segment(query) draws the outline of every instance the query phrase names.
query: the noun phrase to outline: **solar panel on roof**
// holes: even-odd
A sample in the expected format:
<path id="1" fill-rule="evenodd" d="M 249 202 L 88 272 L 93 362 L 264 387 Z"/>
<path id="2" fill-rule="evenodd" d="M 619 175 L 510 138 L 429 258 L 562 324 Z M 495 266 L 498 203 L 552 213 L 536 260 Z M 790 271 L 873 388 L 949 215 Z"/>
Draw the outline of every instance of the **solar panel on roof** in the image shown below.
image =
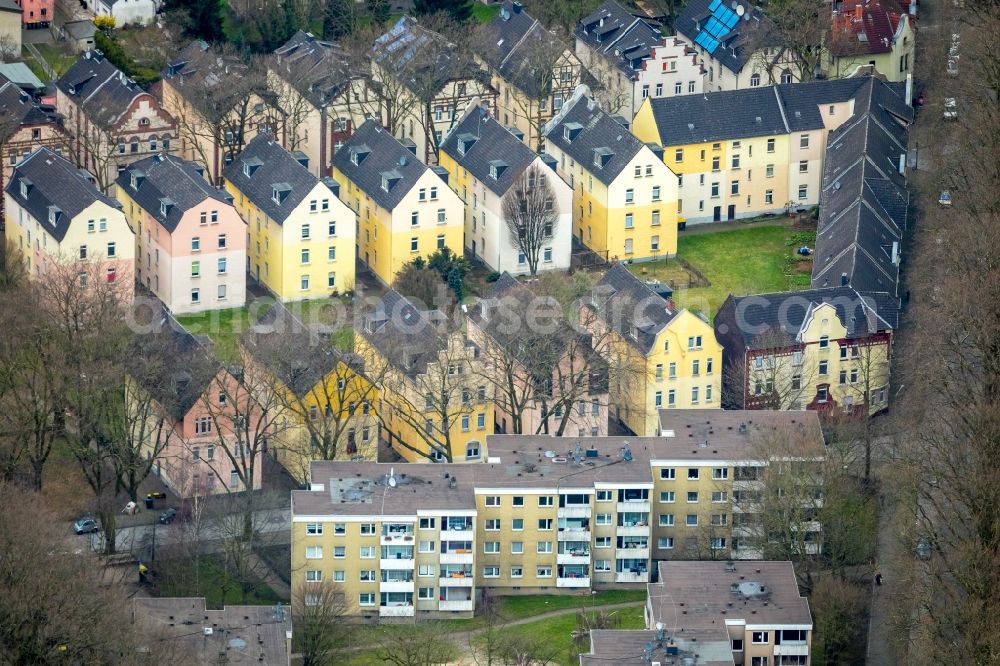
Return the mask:
<path id="1" fill-rule="evenodd" d="M 722 5 L 722 0 L 712 0 L 712 1 L 709 6 L 709 11 L 713 12 L 714 13 L 717 8 Z"/>

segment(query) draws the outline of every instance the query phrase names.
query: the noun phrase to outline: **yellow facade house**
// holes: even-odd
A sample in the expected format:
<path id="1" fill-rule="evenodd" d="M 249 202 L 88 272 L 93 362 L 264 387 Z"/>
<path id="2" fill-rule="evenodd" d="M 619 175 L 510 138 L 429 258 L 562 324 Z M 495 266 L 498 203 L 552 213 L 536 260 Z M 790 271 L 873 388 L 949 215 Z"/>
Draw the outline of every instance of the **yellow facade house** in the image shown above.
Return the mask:
<path id="1" fill-rule="evenodd" d="M 755 557 L 767 535 L 743 529 L 741 516 L 755 513 L 749 491 L 760 492 L 774 479 L 769 470 L 774 456 L 757 457 L 771 440 L 795 441 L 792 459 L 805 462 L 821 460 L 824 444 L 816 413 L 681 410 L 669 412 L 672 422 L 656 437 L 585 437 L 569 440 L 540 435 L 497 435 L 488 437 L 485 462 L 413 465 L 360 462 L 313 462 L 311 490 L 292 491 L 292 597 L 308 599 L 322 589 L 318 584 L 332 580 L 346 600 L 348 617 L 427 619 L 470 616 L 480 595 L 566 594 L 588 599 L 593 589 L 643 588 L 658 560 L 699 559 L 701 544 L 705 544 L 704 559 Z M 783 535 L 799 531 L 819 536 L 818 524 L 808 520 L 788 527 Z M 692 446 L 687 432 L 694 431 L 708 446 Z"/>
<path id="2" fill-rule="evenodd" d="M 234 199 L 233 203 L 247 224 L 250 241 L 247 248 L 247 269 L 259 283 L 285 302 L 328 297 L 332 294 L 353 290 L 355 278 L 354 254 L 356 219 L 354 212 L 338 198 L 338 185 L 329 178 L 319 179 L 308 170 L 308 159 L 300 153 L 291 154 L 266 136 L 261 135 L 252 140 L 224 171 L 224 186 Z"/>
<path id="3" fill-rule="evenodd" d="M 333 178 L 339 183 L 341 199 L 357 213 L 357 258 L 385 284 L 392 284 L 397 274 L 405 265 L 418 257 L 426 257 L 446 247 L 461 256 L 463 252 L 464 218 L 464 203 L 447 184 L 447 171 L 439 167 L 429 167 L 417 160 L 413 153 L 373 120 L 369 120 L 357 130 L 344 147 L 333 156 Z"/>
<path id="4" fill-rule="evenodd" d="M 262 373 L 261 378 L 249 384 L 267 391 L 274 397 L 261 402 L 274 405 L 276 425 L 269 449 L 279 463 L 300 482 L 308 484 L 311 461 L 316 460 L 376 460 L 379 426 L 374 410 L 376 396 L 374 387 L 365 374 L 361 359 L 350 350 L 338 349 L 336 342 L 338 336 L 319 325 L 306 325 L 281 303 L 277 303 L 262 315 L 243 342 L 243 347 L 250 371 Z"/>
<path id="5" fill-rule="evenodd" d="M 393 449 L 408 461 L 468 461 L 482 459 L 486 436 L 494 431 L 494 416 L 484 372 L 486 362 L 476 344 L 467 340 L 461 331 L 448 329 L 448 318 L 438 310 L 423 310 L 394 290 L 389 290 L 366 316 L 364 326 L 355 339 L 356 349 L 379 393 L 377 408 L 384 438 Z"/>
<path id="6" fill-rule="evenodd" d="M 640 261 L 675 255 L 677 250 L 678 177 L 663 163 L 657 147 L 644 144 L 611 116 L 601 111 L 596 101 L 588 96 L 586 86 L 581 86 L 545 128 L 546 151 L 556 159 L 560 174 L 574 189 L 574 235 L 581 243 L 608 261 Z"/>
<path id="7" fill-rule="evenodd" d="M 658 430 L 657 415 L 661 409 L 717 409 L 721 404 L 722 348 L 707 320 L 685 309 L 679 309 L 656 293 L 619 263 L 614 263 L 595 287 L 591 300 L 582 311 L 583 324 L 595 332 L 595 339 L 603 338 L 608 330 L 614 336 L 621 367 L 612 381 L 610 388 L 611 401 L 617 412 L 617 419 L 639 436 L 653 436 Z"/>
<path id="8" fill-rule="evenodd" d="M 828 134 L 852 117 L 856 99 L 864 99 L 886 83 L 864 75 L 848 79 L 772 86 L 686 96 L 646 99 L 634 118 L 632 130 L 639 139 L 662 147 L 662 160 L 680 177 L 678 215 L 687 224 L 727 220 L 788 212 L 817 206 L 821 194 L 824 151 Z"/>

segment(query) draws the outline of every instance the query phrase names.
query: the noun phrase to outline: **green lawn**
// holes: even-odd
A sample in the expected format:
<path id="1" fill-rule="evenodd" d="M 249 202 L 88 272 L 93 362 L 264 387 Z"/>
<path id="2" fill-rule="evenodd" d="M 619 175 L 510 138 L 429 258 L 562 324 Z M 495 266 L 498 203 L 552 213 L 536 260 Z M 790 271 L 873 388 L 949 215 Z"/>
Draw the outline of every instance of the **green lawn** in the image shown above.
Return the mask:
<path id="1" fill-rule="evenodd" d="M 57 76 L 62 76 L 76 60 L 76 55 L 67 55 L 60 49 L 50 44 L 43 43 L 39 43 L 34 46 L 43 57 L 56 72 Z"/>
<path id="2" fill-rule="evenodd" d="M 243 307 L 224 310 L 215 310 L 192 315 L 181 315 L 176 318 L 191 334 L 209 336 L 214 342 L 217 356 L 224 361 L 234 361 L 238 356 L 240 338 L 259 317 L 263 315 L 275 300 L 265 296 Z M 345 323 L 345 328 L 338 328 L 334 337 L 336 348 L 347 350 L 353 348 L 353 330 L 350 325 L 350 306 L 339 307 L 347 302 L 336 299 L 317 299 L 286 304 L 286 308 L 307 325 L 324 324 L 332 326 L 341 322 Z"/>
<path id="3" fill-rule="evenodd" d="M 472 12 L 473 18 L 480 23 L 487 23 L 493 19 L 500 10 L 500 5 L 485 5 L 478 2 L 474 4 Z"/>
<path id="4" fill-rule="evenodd" d="M 191 562 L 157 562 L 151 567 L 158 576 L 158 595 L 165 597 L 205 597 L 207 609 L 220 609 L 226 605 L 248 604 L 253 605 L 265 605 L 276 604 L 280 599 L 269 586 L 263 583 L 257 583 L 244 602 L 242 597 L 239 582 L 223 569 L 219 560 L 211 557 L 204 557 L 199 561 L 197 577 L 191 570 Z"/>
<path id="5" fill-rule="evenodd" d="M 740 296 L 755 293 L 802 289 L 810 285 L 811 259 L 801 260 L 794 252 L 802 245 L 815 246 L 815 232 L 779 225 L 770 225 L 702 234 L 686 235 L 682 232 L 679 239 L 678 255 L 695 267 L 711 282 L 711 286 L 675 290 L 674 299 L 678 306 L 706 313 L 713 317 L 729 294 Z M 659 279 L 671 282 L 685 271 L 675 259 L 631 265 L 632 271 L 645 279 Z"/>

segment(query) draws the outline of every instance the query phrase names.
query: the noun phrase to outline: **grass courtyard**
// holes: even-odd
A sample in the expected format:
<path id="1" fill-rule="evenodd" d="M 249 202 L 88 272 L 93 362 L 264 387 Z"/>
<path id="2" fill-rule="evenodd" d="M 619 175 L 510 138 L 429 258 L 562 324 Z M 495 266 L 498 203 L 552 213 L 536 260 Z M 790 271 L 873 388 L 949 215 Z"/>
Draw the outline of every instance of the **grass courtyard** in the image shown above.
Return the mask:
<path id="1" fill-rule="evenodd" d="M 797 257 L 796 250 L 801 246 L 815 247 L 815 231 L 776 223 L 776 224 L 697 234 L 681 232 L 678 245 L 678 256 L 696 268 L 711 284 L 705 287 L 677 288 L 674 292 L 674 300 L 678 306 L 702 312 L 713 317 L 730 293 L 739 296 L 748 294 L 803 289 L 809 287 L 812 268 L 811 258 Z M 656 279 L 673 284 L 687 284 L 688 272 L 678 259 L 669 259 L 631 265 L 632 272 L 644 279 Z"/>

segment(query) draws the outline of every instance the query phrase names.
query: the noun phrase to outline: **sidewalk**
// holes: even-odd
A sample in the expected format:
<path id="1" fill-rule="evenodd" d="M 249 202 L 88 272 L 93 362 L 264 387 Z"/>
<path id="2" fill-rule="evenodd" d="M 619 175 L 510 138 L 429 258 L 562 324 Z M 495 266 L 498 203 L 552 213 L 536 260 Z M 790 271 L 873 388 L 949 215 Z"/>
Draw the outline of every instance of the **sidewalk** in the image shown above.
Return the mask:
<path id="1" fill-rule="evenodd" d="M 891 577 L 884 579 L 882 586 L 876 586 L 873 580 L 871 584 L 871 599 L 866 657 L 866 666 L 891 666 L 895 663 L 892 657 L 892 651 L 889 639 L 889 619 L 892 600 L 893 581 Z M 877 538 L 876 572 L 884 571 L 887 564 L 892 562 L 895 555 L 896 540 L 891 523 L 895 509 L 892 498 L 882 494 L 883 503 L 879 516 L 879 524 Z"/>

